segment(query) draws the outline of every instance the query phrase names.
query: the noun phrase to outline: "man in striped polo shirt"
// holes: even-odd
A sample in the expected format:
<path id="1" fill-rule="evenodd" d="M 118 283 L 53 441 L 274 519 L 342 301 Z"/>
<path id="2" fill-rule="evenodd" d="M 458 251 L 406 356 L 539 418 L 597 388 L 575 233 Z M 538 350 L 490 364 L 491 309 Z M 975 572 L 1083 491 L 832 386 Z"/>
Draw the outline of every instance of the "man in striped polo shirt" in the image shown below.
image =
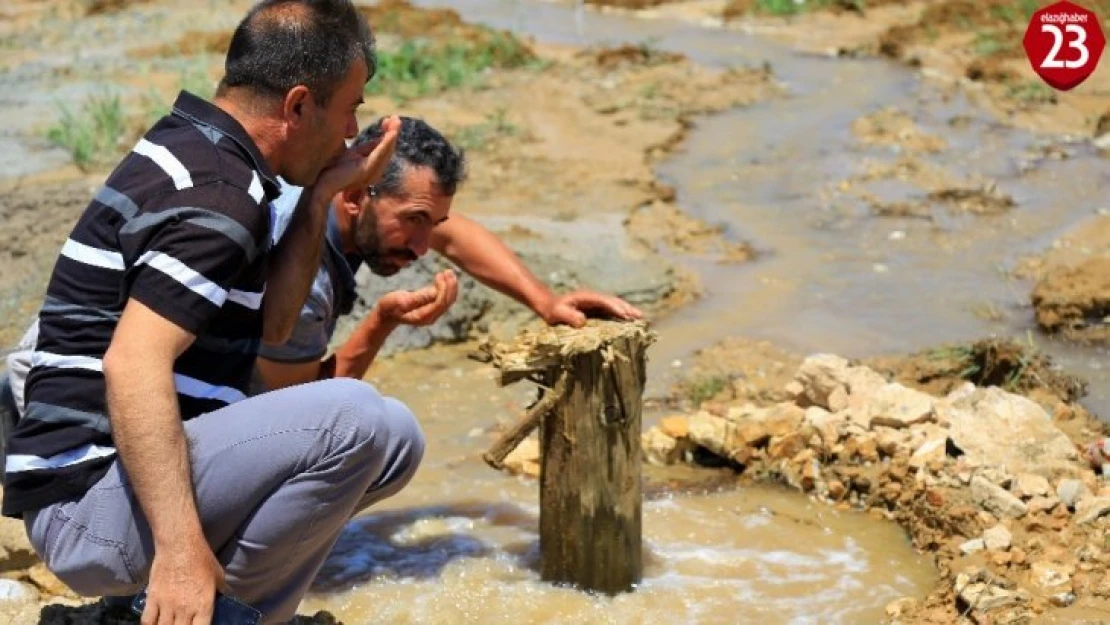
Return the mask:
<path id="1" fill-rule="evenodd" d="M 344 141 L 357 133 L 355 113 L 375 66 L 370 28 L 348 0 L 264 0 L 253 7 L 233 34 L 222 82 L 212 103 L 182 92 L 170 114 L 149 130 L 96 194 L 64 244 L 49 281 L 25 389 L 25 413 L 8 441 L 3 514 L 24 519 L 32 544 L 52 572 L 82 595 L 129 595 L 148 588 L 144 623 L 209 622 L 217 591 L 231 593 L 261 609 L 266 623 L 289 620 L 344 523 L 357 511 L 398 491 L 412 476 L 423 452 L 423 439 L 415 419 L 405 406 L 356 381 L 331 380 L 245 398 L 260 341 L 286 341 L 318 267 L 330 199 L 345 188 L 363 188 L 378 178 L 392 151 L 399 122 L 391 120 L 380 142 L 347 149 Z M 271 202 L 278 194 L 277 176 L 309 188 L 279 245 L 271 246 Z"/>

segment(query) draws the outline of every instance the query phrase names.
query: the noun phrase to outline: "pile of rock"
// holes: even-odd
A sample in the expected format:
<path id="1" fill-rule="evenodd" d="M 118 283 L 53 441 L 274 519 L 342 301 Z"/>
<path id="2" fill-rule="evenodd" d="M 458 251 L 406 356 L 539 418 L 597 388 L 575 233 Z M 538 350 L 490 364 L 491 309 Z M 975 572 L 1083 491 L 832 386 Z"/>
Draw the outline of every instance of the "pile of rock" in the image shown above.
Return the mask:
<path id="1" fill-rule="evenodd" d="M 990 622 L 1020 622 L 1034 614 L 1096 596 L 1110 597 L 1110 523 L 1101 518 L 1110 512 L 1110 487 L 1102 485 L 1074 444 L 1039 403 L 996 387 L 978 388 L 970 382 L 944 397 L 936 397 L 890 381 L 874 371 L 833 355 L 816 355 L 806 359 L 786 389 L 793 400 L 769 406 L 741 405 L 715 406 L 692 415 L 670 417 L 643 434 L 644 461 L 659 464 L 693 461 L 708 452 L 752 476 L 777 480 L 845 508 L 865 509 L 903 524 L 919 548 L 934 553 L 943 581 L 926 600 L 902 599 L 890 605 L 887 613 L 898 622 L 952 621 L 960 614 L 989 615 Z"/>

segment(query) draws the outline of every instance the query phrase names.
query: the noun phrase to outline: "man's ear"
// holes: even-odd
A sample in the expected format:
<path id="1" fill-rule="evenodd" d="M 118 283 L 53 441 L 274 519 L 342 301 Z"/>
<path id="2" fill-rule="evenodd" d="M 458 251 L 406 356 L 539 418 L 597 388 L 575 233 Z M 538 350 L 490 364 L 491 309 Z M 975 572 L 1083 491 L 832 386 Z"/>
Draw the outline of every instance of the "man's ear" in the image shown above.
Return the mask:
<path id="1" fill-rule="evenodd" d="M 362 205 L 367 195 L 367 190 L 363 188 L 356 188 L 342 191 L 336 196 L 335 200 L 339 205 L 341 210 L 351 215 L 356 216 L 361 212 Z"/>
<path id="2" fill-rule="evenodd" d="M 282 112 L 285 122 L 295 128 L 306 125 L 315 103 L 311 93 L 305 85 L 297 85 L 287 92 L 283 101 Z"/>

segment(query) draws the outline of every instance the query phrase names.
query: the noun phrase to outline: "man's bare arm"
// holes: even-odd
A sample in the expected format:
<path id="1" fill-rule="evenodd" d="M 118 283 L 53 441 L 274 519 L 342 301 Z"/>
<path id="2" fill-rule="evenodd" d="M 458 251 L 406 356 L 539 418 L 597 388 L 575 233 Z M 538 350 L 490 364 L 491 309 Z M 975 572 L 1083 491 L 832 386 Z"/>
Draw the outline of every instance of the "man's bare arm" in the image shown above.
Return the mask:
<path id="1" fill-rule="evenodd" d="M 448 220 L 436 226 L 432 231 L 430 246 L 456 264 L 464 272 L 486 285 L 514 299 L 541 314 L 555 299 L 553 292 L 527 268 L 518 256 L 495 235 L 483 226 L 459 213 L 452 213 Z"/>
<path id="2" fill-rule="evenodd" d="M 194 496 L 187 442 L 177 401 L 173 370 L 174 361 L 193 341 L 195 337 L 134 299 L 128 301 L 103 360 L 108 405 L 114 442 L 135 494 L 151 528 L 154 541 L 154 553 L 149 592 L 151 605 L 157 604 L 157 610 L 189 618 L 189 612 L 205 620 L 210 616 L 216 591 L 223 585 L 223 572 L 204 536 Z"/>

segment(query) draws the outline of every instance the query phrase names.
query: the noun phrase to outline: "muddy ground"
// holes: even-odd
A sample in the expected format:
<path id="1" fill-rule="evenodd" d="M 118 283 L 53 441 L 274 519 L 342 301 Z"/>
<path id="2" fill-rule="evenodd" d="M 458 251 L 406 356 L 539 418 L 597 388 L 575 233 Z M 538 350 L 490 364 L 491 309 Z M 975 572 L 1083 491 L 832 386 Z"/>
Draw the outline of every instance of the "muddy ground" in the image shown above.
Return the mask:
<path id="1" fill-rule="evenodd" d="M 716 73 L 644 46 L 586 50 L 521 42 L 513 57 L 474 83 L 425 94 L 383 92 L 368 99 L 363 120 L 398 110 L 430 120 L 468 147 L 470 175 L 455 209 L 486 221 L 559 288 L 587 286 L 618 292 L 660 316 L 697 297 L 697 280 L 664 254 L 675 251 L 730 262 L 744 262 L 755 254 L 750 246 L 725 240 L 717 228 L 687 216 L 676 205 L 673 191 L 657 182 L 652 166 L 676 147 L 699 114 L 777 97 L 773 72 L 762 68 Z M 645 16 L 706 20 L 776 38 L 807 51 L 841 56 L 885 55 L 901 61 L 994 113 L 999 121 L 1049 135 L 1095 141 L 1110 129 L 1110 73 L 1103 68 L 1072 93 L 1056 93 L 1040 85 L 1014 40 L 1025 27 L 1014 2 L 947 0 L 930 2 L 868 1 L 862 11 L 849 2 L 832 2 L 824 9 L 783 17 L 757 12 L 758 3 L 745 0 L 671 3 L 632 0 Z M 132 2 L 14 0 L 0 9 L 1 67 L 12 72 L 37 63 L 54 68 L 37 88 L 46 90 L 80 66 L 120 85 L 153 84 L 167 97 L 180 85 L 178 67 L 165 64 L 165 58 L 199 59 L 189 67 L 214 80 L 229 27 L 226 15 L 156 0 Z M 65 164 L 20 176 L 0 176 L 0 302 L 0 345 L 12 345 L 35 310 L 58 247 L 112 160 L 83 168 Z M 985 342 L 860 363 L 912 388 L 944 396 L 965 381 L 999 386 L 1037 400 L 1078 446 L 1090 441 L 1104 430 L 1078 403 L 1083 383 L 1058 376 L 1049 364 L 1020 345 Z M 1102 214 L 1061 237 L 1053 248 L 1020 264 L 1019 276 L 1037 281 L 1030 295 L 1039 327 L 1082 341 L 1110 340 L 1110 216 Z M 674 406 L 725 414 L 728 406 L 748 402 L 763 406 L 793 400 L 787 386 L 805 359 L 772 344 L 738 337 L 701 353 L 667 402 Z M 907 178 L 955 213 L 1004 214 L 1013 201 L 989 186 L 948 179 L 913 159 L 944 148 L 943 139 L 922 133 L 905 113 L 894 109 L 859 118 L 851 128 L 862 143 L 899 146 L 906 155 L 899 170 L 872 173 Z M 441 41 L 472 41 L 491 36 L 450 12 L 418 10 L 395 1 L 368 11 L 387 50 L 418 32 Z M 443 332 L 405 338 L 409 347 L 472 339 L 494 330 L 510 332 L 529 318 L 522 310 L 468 282 L 473 299 L 463 301 Z M 32 623 L 40 605 L 79 602 L 46 573 L 24 546 L 9 545 L 5 576 L 22 582 L 34 598 L 13 613 Z M 51 60 L 39 42 L 62 42 L 79 23 L 93 24 L 109 60 Z M 961 613 L 955 596 L 947 585 L 923 602 L 903 605 L 897 612 L 907 622 L 953 622 Z M 111 38 L 111 20 L 162 20 L 171 14 L 189 25 L 120 41 Z M 899 518 L 912 534 L 926 526 L 933 548 L 980 531 L 958 523 L 939 527 L 927 516 Z M 576 224 L 624 242 L 608 256 L 589 255 Z M 127 91 L 128 135 L 118 142 L 124 148 L 142 126 L 142 90 Z M 985 564 L 1003 577 L 1028 568 L 1009 551 Z M 876 203 L 875 214 L 928 217 L 926 206 Z M 1086 532 L 1067 533 L 1059 549 L 1076 549 L 1092 537 Z M 45 121 L 31 115 L 24 131 L 41 138 Z M 76 615 L 53 606 L 42 615 L 61 623 Z M 638 266 L 651 268 L 629 282 L 618 269 Z M 1049 596 L 1037 604 L 1038 612 L 1057 610 Z M 409 274 L 418 282 L 435 261 Z M 226 13 L 241 13 L 248 3 L 236 1 Z M 368 285 L 363 298 L 371 302 L 378 286 Z M 1107 18 L 1110 7 L 1087 3 Z M 1058 505 L 1041 512 L 1062 518 Z M 588 259 L 577 265 L 565 263 L 567 257 Z M 565 254 L 577 242 L 583 253 Z M 1020 537 L 1045 531 L 1025 528 Z M 1085 596 L 1097 598 L 1098 583 Z"/>

